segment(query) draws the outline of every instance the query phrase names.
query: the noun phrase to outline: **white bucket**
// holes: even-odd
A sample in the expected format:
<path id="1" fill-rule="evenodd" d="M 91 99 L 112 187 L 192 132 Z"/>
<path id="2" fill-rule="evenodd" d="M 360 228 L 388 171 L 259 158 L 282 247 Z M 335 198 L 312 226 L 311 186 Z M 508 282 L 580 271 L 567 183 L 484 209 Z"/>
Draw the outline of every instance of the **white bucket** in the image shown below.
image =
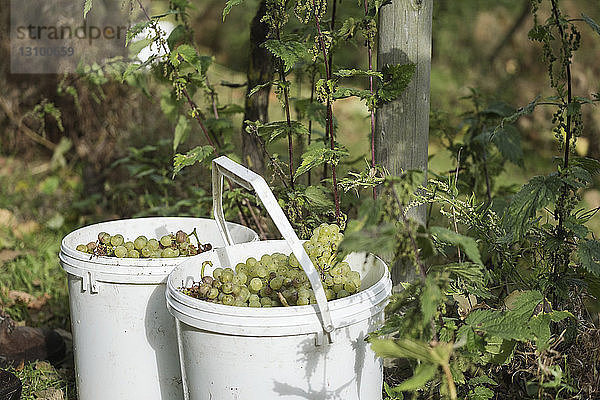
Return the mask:
<path id="1" fill-rule="evenodd" d="M 278 252 L 289 254 L 291 250 L 287 243 L 282 241 L 265 241 L 229 246 L 184 262 L 170 274 L 167 284 L 167 308 L 176 319 L 186 398 L 192 400 L 242 400 L 282 398 L 288 400 L 374 400 L 381 399 L 383 376 L 382 363 L 365 340 L 368 334 L 379 327 L 384 317 L 384 309 L 391 291 L 391 282 L 387 267 L 379 258 L 356 253 L 349 255 L 346 260 L 352 268 L 361 274 L 361 291 L 348 297 L 328 302 L 330 314 L 335 328 L 331 333 L 331 343 L 324 333 L 317 305 L 268 308 L 255 308 L 228 306 L 196 299 L 181 293 L 178 289 L 200 279 L 200 269 L 203 261 L 210 260 L 213 265 L 205 268 L 205 274 L 211 274 L 215 267 L 232 267 L 250 257 L 258 259 L 264 254 Z"/>
<path id="2" fill-rule="evenodd" d="M 140 235 L 157 237 L 180 230 L 190 233 L 195 227 L 202 243 L 210 242 L 215 248 L 224 245 L 215 220 L 183 217 L 157 217 L 110 221 L 81 228 L 67 235 L 61 243 L 60 259 L 62 267 L 68 272 L 68 280 L 78 399 L 83 400 L 109 399 L 114 400 L 182 400 L 181 376 L 174 323 L 173 319 L 166 309 L 164 293 L 167 276 L 174 268 L 185 260 L 196 259 L 208 252 L 192 257 L 143 259 L 104 257 L 93 256 L 77 251 L 75 246 L 97 240 L 97 234 L 103 231 L 113 234 L 120 233 L 129 241 Z M 234 241 L 239 243 L 259 240 L 255 232 L 240 225 L 228 223 Z"/>
<path id="3" fill-rule="evenodd" d="M 215 219 L 228 246 L 184 263 L 169 275 L 166 294 L 168 310 L 175 316 L 185 398 L 191 400 L 269 400 L 279 398 L 294 400 L 377 400 L 382 398 L 383 367 L 381 362 L 364 339 L 381 324 L 392 285 L 387 267 L 381 260 L 371 255 L 351 254 L 347 259 L 350 266 L 361 273 L 361 291 L 348 297 L 328 302 L 318 273 L 266 182 L 257 174 L 222 156 L 212 161 L 213 210 Z M 232 267 L 250 257 L 260 258 L 264 254 L 276 253 L 293 253 L 305 272 L 314 291 L 317 303 L 313 305 L 262 309 L 220 305 L 193 298 L 180 293 L 176 288 L 200 280 L 201 264 L 205 261 L 212 261 L 212 267 Z M 221 199 L 224 177 L 255 192 L 285 240 L 232 245 L 232 235 L 224 220 Z"/>

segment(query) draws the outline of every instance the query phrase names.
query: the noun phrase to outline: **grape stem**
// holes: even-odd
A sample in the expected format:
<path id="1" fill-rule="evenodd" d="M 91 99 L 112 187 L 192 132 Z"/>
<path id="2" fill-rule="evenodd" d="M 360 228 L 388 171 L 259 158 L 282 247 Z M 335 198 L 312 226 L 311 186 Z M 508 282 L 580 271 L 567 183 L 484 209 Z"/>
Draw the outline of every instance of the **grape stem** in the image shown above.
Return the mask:
<path id="1" fill-rule="evenodd" d="M 194 230 L 187 236 L 189 236 L 193 235 L 195 238 L 197 242 L 198 249 L 200 250 L 200 246 L 201 244 L 197 235 L 197 231 L 195 227 Z"/>
<path id="2" fill-rule="evenodd" d="M 283 306 L 288 307 L 290 306 L 285 298 L 281 293 L 281 292 L 278 291 L 276 292 L 280 301 Z"/>
<path id="3" fill-rule="evenodd" d="M 204 274 L 206 265 L 208 264 L 209 265 L 212 267 L 213 265 L 211 261 L 207 260 L 202 263 L 201 272 L 201 279 L 205 276 Z"/>

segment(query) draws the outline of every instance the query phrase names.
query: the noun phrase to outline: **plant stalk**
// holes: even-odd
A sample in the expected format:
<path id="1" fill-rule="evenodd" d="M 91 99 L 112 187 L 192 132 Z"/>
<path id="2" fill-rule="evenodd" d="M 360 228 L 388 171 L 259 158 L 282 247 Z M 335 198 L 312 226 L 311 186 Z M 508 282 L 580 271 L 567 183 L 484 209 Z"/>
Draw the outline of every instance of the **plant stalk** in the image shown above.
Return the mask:
<path id="1" fill-rule="evenodd" d="M 375 158 L 375 110 L 371 108 L 370 112 L 371 134 L 371 168 L 375 168 L 376 163 Z M 372 50 L 373 44 L 370 37 L 367 37 L 368 60 L 369 72 L 373 70 L 372 54 Z M 373 76 L 369 76 L 369 85 L 371 96 L 374 92 L 373 83 Z M 365 16 L 366 18 L 368 14 L 368 0 L 364 0 Z M 372 189 L 372 194 L 374 201 L 377 197 L 376 189 L 374 186 Z"/>

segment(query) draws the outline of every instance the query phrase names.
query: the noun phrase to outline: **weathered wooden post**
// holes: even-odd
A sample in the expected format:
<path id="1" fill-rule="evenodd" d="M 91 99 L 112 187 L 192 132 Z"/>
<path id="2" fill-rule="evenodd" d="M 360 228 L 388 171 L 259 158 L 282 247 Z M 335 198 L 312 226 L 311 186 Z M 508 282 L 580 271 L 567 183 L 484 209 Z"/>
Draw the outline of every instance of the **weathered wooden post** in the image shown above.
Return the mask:
<path id="1" fill-rule="evenodd" d="M 430 80 L 433 0 L 394 0 L 381 8 L 379 19 L 378 53 L 377 60 L 379 69 L 387 64 L 404 64 L 410 62 L 416 64 L 416 72 L 407 89 L 399 99 L 385 105 L 377 111 L 375 145 L 377 162 L 388 169 L 391 174 L 399 174 L 402 170 L 414 169 L 427 170 L 430 97 Z M 397 264 L 392 271 L 392 278 L 394 283 L 412 279 L 415 274 L 414 267 L 404 267 Z M 422 223 L 426 222 L 426 208 L 411 210 L 411 217 Z"/>

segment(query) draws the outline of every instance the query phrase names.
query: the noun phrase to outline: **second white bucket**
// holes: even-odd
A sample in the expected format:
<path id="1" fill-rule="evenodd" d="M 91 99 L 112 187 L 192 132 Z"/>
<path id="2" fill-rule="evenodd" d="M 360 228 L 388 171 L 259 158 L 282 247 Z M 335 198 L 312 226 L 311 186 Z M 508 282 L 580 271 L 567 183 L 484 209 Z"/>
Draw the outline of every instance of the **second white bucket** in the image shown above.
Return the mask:
<path id="1" fill-rule="evenodd" d="M 181 293 L 178 288 L 200 279 L 200 266 L 203 261 L 211 261 L 212 267 L 206 267 L 205 274 L 210 274 L 215 267 L 230 267 L 251 257 L 259 259 L 262 255 L 277 252 L 289 254 L 291 250 L 285 240 L 257 242 L 226 247 L 185 262 L 172 272 L 167 283 L 167 307 L 176 320 L 186 400 L 257 400 L 261 399 L 312 400 L 381 400 L 383 379 L 382 362 L 371 349 L 365 337 L 381 325 L 384 317 L 384 309 L 391 291 L 391 282 L 387 266 L 378 258 L 361 254 L 351 254 L 346 260 L 353 269 L 361 273 L 361 291 L 351 296 L 329 302 L 329 309 L 335 329 L 330 334 L 331 342 L 323 330 L 318 305 L 267 308 L 263 309 L 221 305 L 193 298 Z"/>
<path id="2" fill-rule="evenodd" d="M 185 260 L 195 259 L 206 253 L 192 257 L 143 259 L 131 258 L 99 257 L 77 251 L 75 246 L 96 240 L 98 233 L 103 231 L 113 234 L 120 233 L 129 241 L 140 235 L 157 237 L 180 230 L 190 232 L 195 228 L 202 243 L 210 242 L 214 247 L 223 246 L 224 242 L 215 221 L 211 219 L 180 217 L 156 217 L 110 221 L 81 228 L 67 235 L 62 241 L 60 255 L 61 266 L 68 272 L 68 279 L 77 389 L 79 400 L 181 400 L 183 396 L 178 352 L 173 318 L 166 309 L 164 293 L 167 276 L 174 268 Z M 228 223 L 235 241 L 239 243 L 258 240 L 255 231 L 239 225 Z"/>
<path id="3" fill-rule="evenodd" d="M 366 340 L 368 334 L 378 328 L 384 319 L 384 311 L 392 286 L 388 269 L 382 261 L 373 255 L 351 254 L 346 260 L 361 276 L 361 291 L 350 296 L 328 302 L 321 281 L 320 276 L 263 178 L 225 157 L 213 159 L 213 208 L 215 219 L 228 246 L 183 263 L 170 274 L 167 283 L 167 307 L 176 320 L 176 324 L 185 398 L 191 400 L 270 400 L 274 399 L 301 400 L 380 400 L 382 396 L 383 368 L 381 359 L 377 357 Z M 177 289 L 182 286 L 188 287 L 201 279 L 201 266 L 208 260 L 213 265 L 204 272 L 209 273 L 216 267 L 232 267 L 252 256 L 260 260 L 262 255 L 275 253 L 294 254 L 307 276 L 316 297 L 316 305 L 267 308 L 237 307 L 211 303 L 184 295 Z M 256 193 L 285 240 L 259 242 L 233 245 L 232 235 L 224 221 L 221 200 L 224 176 Z"/>

